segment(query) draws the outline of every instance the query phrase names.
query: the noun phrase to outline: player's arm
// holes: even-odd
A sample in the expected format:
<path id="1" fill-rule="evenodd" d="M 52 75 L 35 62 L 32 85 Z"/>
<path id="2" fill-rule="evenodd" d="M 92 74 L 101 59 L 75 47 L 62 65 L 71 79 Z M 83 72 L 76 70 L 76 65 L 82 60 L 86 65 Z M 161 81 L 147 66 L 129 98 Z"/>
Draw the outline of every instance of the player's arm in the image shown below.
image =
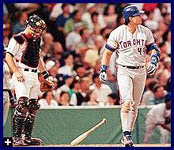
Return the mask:
<path id="1" fill-rule="evenodd" d="M 107 73 L 106 72 L 108 68 L 110 60 L 112 53 L 116 50 L 112 48 L 106 44 L 105 47 L 105 48 L 102 58 L 101 62 L 100 73 L 99 77 L 102 82 L 105 82 L 107 79 Z"/>
<path id="2" fill-rule="evenodd" d="M 104 48 L 104 53 L 102 57 L 100 70 L 100 74 L 99 77 L 102 82 L 105 82 L 107 80 L 107 76 L 106 72 L 109 64 L 112 53 L 118 48 L 118 44 L 116 39 L 117 35 L 115 31 L 112 31 L 111 34 L 110 34 L 108 39 L 107 42 L 104 47 L 105 49 Z"/>
<path id="3" fill-rule="evenodd" d="M 13 56 L 12 54 L 7 52 L 5 59 L 5 60 L 7 63 L 10 69 L 13 73 L 18 72 L 19 72 L 19 70 L 16 65 L 14 61 Z"/>
<path id="4" fill-rule="evenodd" d="M 15 75 L 18 81 L 23 82 L 24 80 L 24 79 L 23 75 L 19 69 L 16 65 L 14 61 L 14 56 L 18 51 L 19 44 L 18 44 L 16 40 L 12 38 L 9 43 L 7 51 L 5 58 L 5 60 L 8 65 L 10 69 Z"/>
<path id="5" fill-rule="evenodd" d="M 108 66 L 109 64 L 110 59 L 113 52 L 105 48 L 102 58 L 101 63 L 101 65 L 104 65 Z"/>
<path id="6" fill-rule="evenodd" d="M 149 45 L 148 44 L 147 49 L 148 51 L 152 51 L 151 56 L 151 63 L 157 65 L 158 62 L 160 58 L 160 50 L 156 44 L 157 43 L 153 43 Z"/>
<path id="7" fill-rule="evenodd" d="M 156 124 L 157 125 L 158 125 L 165 129 L 169 131 L 171 131 L 171 128 L 169 124 L 171 123 L 171 117 L 170 116 L 165 118 L 164 117 L 164 121 L 162 121 Z M 160 118 L 163 118 L 161 115 Z"/>
<path id="8" fill-rule="evenodd" d="M 160 126 L 165 129 L 169 131 L 171 131 L 171 129 L 169 125 L 165 124 L 161 124 Z"/>
<path id="9" fill-rule="evenodd" d="M 160 58 L 160 50 L 156 44 L 155 43 L 151 43 L 153 44 L 149 44 L 147 47 L 147 50 L 150 51 L 151 51 L 151 56 L 150 63 L 147 68 L 147 72 L 149 75 L 153 75 L 155 72 L 158 66 L 158 62 Z"/>
<path id="10" fill-rule="evenodd" d="M 160 50 L 156 44 L 152 33 L 147 27 L 146 29 L 148 30 L 146 31 L 147 37 L 147 43 L 146 47 L 148 52 L 151 52 L 151 55 L 150 62 L 147 67 L 147 72 L 149 75 L 153 75 L 155 72 L 158 66 L 158 62 L 160 58 Z"/>
<path id="11" fill-rule="evenodd" d="M 41 84 L 40 83 L 40 88 L 41 92 L 45 92 L 51 90 L 53 90 L 56 86 L 57 85 L 53 82 L 53 78 L 50 76 L 49 75 L 49 74 L 46 69 L 44 63 L 42 59 L 40 57 L 39 61 L 38 68 L 40 72 L 39 75 L 39 80 Z"/>
<path id="12" fill-rule="evenodd" d="M 43 61 L 40 56 L 38 67 L 38 69 L 43 76 L 44 79 L 47 79 L 49 76 L 49 74 L 46 69 Z"/>

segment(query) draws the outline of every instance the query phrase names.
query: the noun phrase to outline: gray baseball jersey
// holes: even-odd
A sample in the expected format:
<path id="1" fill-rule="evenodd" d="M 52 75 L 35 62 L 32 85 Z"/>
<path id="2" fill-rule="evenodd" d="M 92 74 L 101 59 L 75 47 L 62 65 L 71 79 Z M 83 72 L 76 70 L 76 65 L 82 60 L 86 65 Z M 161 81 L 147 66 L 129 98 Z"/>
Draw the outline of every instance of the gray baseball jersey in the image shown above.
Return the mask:
<path id="1" fill-rule="evenodd" d="M 152 33 L 147 27 L 140 25 L 139 24 L 136 30 L 133 34 L 128 31 L 128 27 L 126 25 L 122 25 L 112 31 L 107 41 L 106 48 L 109 47 L 108 49 L 110 49 L 113 51 L 117 50 L 116 51 L 118 54 L 118 59 L 116 60 L 117 64 L 128 66 L 144 66 L 146 63 L 145 57 L 146 51 L 146 46 L 154 42 L 154 39 Z"/>

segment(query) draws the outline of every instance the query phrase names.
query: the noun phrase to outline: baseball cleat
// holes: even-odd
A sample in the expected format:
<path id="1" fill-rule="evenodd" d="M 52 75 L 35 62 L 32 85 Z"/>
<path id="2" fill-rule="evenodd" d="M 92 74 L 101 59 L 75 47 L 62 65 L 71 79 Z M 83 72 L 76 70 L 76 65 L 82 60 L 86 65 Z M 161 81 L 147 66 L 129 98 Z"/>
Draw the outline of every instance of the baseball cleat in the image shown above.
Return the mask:
<path id="1" fill-rule="evenodd" d="M 25 141 L 21 138 L 15 137 L 13 139 L 13 146 L 28 146 L 28 144 L 24 142 Z"/>
<path id="2" fill-rule="evenodd" d="M 24 141 L 26 144 L 31 145 L 40 145 L 44 142 L 40 139 L 38 138 L 25 138 Z"/>
<path id="3" fill-rule="evenodd" d="M 133 147 L 133 143 L 132 138 L 130 135 L 125 135 L 127 136 L 123 136 L 122 140 L 121 138 L 121 143 L 124 144 L 125 147 Z"/>

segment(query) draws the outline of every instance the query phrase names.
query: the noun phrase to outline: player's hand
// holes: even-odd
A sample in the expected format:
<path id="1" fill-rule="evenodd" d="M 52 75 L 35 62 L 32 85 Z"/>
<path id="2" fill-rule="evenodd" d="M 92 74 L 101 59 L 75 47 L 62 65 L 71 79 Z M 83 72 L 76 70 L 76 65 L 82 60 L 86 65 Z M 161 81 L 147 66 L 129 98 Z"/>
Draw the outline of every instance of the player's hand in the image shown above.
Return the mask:
<path id="1" fill-rule="evenodd" d="M 19 82 L 23 82 L 24 80 L 23 74 L 21 72 L 18 71 L 14 72 L 14 73 L 16 77 Z"/>
<path id="2" fill-rule="evenodd" d="M 42 92 L 51 91 L 55 89 L 56 87 L 56 82 L 54 82 L 53 77 L 49 76 L 51 77 L 47 77 L 49 78 L 42 80 L 44 81 L 39 82 L 41 83 L 40 86 L 40 91 Z"/>
<path id="3" fill-rule="evenodd" d="M 99 77 L 101 82 L 106 82 L 107 78 L 107 72 L 106 74 L 107 66 L 106 65 L 102 65 L 100 68 L 100 73 Z"/>
<path id="4" fill-rule="evenodd" d="M 99 77 L 101 82 L 106 82 L 107 78 L 107 73 L 103 71 L 103 72 L 100 73 Z"/>
<path id="5" fill-rule="evenodd" d="M 158 66 L 158 63 L 159 57 L 155 55 L 153 55 L 152 54 L 150 63 L 147 68 L 147 72 L 149 75 L 153 75 L 155 72 Z"/>
<path id="6" fill-rule="evenodd" d="M 153 75 L 155 73 L 157 66 L 154 64 L 150 63 L 147 68 L 147 72 L 149 75 Z"/>

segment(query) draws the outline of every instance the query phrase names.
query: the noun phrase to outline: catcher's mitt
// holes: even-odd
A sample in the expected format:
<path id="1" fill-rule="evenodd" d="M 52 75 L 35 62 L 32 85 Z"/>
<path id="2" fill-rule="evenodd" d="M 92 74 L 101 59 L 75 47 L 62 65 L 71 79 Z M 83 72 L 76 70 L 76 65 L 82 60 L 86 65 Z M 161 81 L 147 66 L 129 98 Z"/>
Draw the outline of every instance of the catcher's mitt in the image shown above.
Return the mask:
<path id="1" fill-rule="evenodd" d="M 41 74 L 39 74 L 40 87 L 40 91 L 43 92 L 49 91 L 53 90 L 56 86 L 56 83 L 52 81 L 52 79 L 53 78 L 49 77 L 46 79 L 45 80 Z"/>

